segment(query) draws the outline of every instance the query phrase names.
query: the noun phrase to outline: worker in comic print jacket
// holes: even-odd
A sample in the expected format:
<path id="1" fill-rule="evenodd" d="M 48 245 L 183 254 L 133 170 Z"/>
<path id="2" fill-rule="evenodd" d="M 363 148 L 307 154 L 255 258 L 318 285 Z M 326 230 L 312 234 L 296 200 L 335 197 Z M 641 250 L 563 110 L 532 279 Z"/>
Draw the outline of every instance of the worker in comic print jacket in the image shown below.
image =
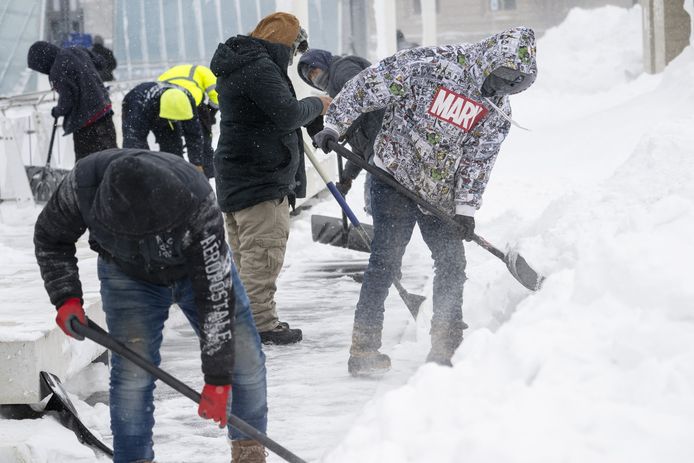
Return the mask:
<path id="1" fill-rule="evenodd" d="M 508 96 L 527 89 L 534 81 L 537 73 L 535 40 L 533 30 L 517 26 L 476 43 L 425 47 L 401 51 L 364 70 L 349 82 L 332 103 L 325 117 L 325 127 L 313 140 L 324 150 L 347 131 L 354 121 L 363 113 L 385 108 L 383 126 L 376 140 L 374 164 L 392 175 L 400 184 L 453 216 L 458 223 L 457 229 L 421 211 L 414 202 L 382 182 L 374 179 L 371 192 L 375 234 L 368 268 L 365 274 L 356 311 L 348 370 L 355 375 L 387 371 L 391 360 L 380 352 L 384 302 L 416 222 L 432 253 L 435 269 L 433 298 L 434 312 L 430 330 L 432 345 L 427 360 L 450 366 L 452 355 L 461 342 L 465 324 L 462 317 L 462 298 L 466 263 L 462 240 L 471 240 L 474 235 L 474 213 L 481 205 L 484 191 L 501 145 L 509 131 L 511 110 Z"/>
<path id="2" fill-rule="evenodd" d="M 234 266 L 225 238 L 223 218 L 208 180 L 192 165 L 177 155 L 137 149 L 111 149 L 92 154 L 77 163 L 48 202 L 36 222 L 34 239 L 36 256 L 50 301 L 57 309 L 57 323 L 68 336 L 81 338 L 72 328 L 71 320 L 86 323 L 81 282 L 78 273 L 75 242 L 88 230 L 90 247 L 99 254 L 97 266 L 101 289 L 102 306 L 110 335 L 158 366 L 163 327 L 171 305 L 177 303 L 199 337 L 205 386 L 202 391 L 199 414 L 224 426 L 227 421 L 227 406 L 230 398 L 232 412 L 262 432 L 266 430 L 267 413 L 265 363 L 246 294 Z M 154 377 L 114 352 L 110 376 L 110 408 L 115 462 L 154 461 L 152 437 Z M 229 428 L 229 437 L 234 443 L 247 441 L 237 430 Z"/>

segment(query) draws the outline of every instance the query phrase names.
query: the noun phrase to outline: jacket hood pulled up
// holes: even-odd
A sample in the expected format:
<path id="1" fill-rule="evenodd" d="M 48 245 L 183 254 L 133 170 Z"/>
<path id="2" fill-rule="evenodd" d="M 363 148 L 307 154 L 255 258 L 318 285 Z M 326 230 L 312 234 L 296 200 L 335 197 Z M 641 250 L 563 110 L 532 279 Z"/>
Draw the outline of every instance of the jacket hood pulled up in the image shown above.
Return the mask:
<path id="1" fill-rule="evenodd" d="M 255 61 L 265 58 L 269 59 L 276 63 L 285 73 L 289 64 L 289 59 L 290 49 L 286 46 L 247 36 L 239 35 L 227 40 L 224 44 L 220 43 L 211 61 L 210 68 L 217 77 L 227 76 Z"/>
<path id="2" fill-rule="evenodd" d="M 45 41 L 38 41 L 32 44 L 28 52 L 27 59 L 28 68 L 44 74 L 49 74 L 60 48 L 55 45 Z"/>
<path id="3" fill-rule="evenodd" d="M 156 157 L 136 154 L 122 157 L 113 161 L 106 170 L 96 193 L 92 209 L 94 218 L 112 232 L 125 235 L 142 235 L 166 231 L 178 224 L 198 204 L 194 196 L 170 163 Z"/>

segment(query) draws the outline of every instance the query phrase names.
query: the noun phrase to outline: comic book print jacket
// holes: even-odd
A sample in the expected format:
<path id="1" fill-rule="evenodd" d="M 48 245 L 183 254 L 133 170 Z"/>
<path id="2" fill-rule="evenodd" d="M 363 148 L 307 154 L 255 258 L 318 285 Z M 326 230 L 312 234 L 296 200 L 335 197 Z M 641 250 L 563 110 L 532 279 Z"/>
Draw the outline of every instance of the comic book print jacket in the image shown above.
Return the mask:
<path id="1" fill-rule="evenodd" d="M 333 101 L 325 117 L 325 127 L 335 130 L 341 137 L 361 113 L 386 108 L 382 129 L 375 143 L 375 164 L 392 174 L 398 182 L 450 214 L 472 215 L 480 207 L 484 191 L 501 144 L 508 133 L 510 124 L 482 98 L 481 89 L 484 79 L 495 69 L 504 65 L 528 74 L 536 74 L 534 33 L 530 28 L 516 27 L 495 35 L 476 43 L 416 48 L 402 51 L 371 66 L 353 78 Z M 507 95 L 491 99 L 508 117 L 512 113 Z"/>

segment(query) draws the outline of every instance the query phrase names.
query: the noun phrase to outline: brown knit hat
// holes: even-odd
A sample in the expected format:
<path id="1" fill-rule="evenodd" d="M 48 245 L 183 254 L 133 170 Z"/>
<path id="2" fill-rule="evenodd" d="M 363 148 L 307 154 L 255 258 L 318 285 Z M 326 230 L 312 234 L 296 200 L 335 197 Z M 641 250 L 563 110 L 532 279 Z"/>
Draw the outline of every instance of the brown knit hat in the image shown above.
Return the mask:
<path id="1" fill-rule="evenodd" d="M 252 37 L 262 39 L 267 41 L 284 45 L 291 48 L 298 36 L 300 31 L 300 24 L 298 19 L 292 14 L 281 12 L 277 12 L 267 16 L 260 21 L 250 35 Z"/>

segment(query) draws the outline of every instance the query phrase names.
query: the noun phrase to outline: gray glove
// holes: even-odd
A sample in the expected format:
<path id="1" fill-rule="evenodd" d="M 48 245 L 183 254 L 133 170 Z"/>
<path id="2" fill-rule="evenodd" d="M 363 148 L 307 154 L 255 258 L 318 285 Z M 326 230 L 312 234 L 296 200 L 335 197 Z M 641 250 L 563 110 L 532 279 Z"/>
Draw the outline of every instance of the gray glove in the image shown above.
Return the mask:
<path id="1" fill-rule="evenodd" d="M 329 128 L 324 128 L 314 136 L 313 139 L 316 145 L 326 153 L 328 153 L 332 150 L 329 146 L 330 142 L 338 143 L 339 136 L 338 133 L 333 130 Z"/>
<path id="2" fill-rule="evenodd" d="M 475 222 L 474 217 L 467 216 L 461 215 L 455 215 L 454 219 L 458 225 L 458 230 L 460 239 L 467 241 L 471 241 L 474 237 Z"/>

